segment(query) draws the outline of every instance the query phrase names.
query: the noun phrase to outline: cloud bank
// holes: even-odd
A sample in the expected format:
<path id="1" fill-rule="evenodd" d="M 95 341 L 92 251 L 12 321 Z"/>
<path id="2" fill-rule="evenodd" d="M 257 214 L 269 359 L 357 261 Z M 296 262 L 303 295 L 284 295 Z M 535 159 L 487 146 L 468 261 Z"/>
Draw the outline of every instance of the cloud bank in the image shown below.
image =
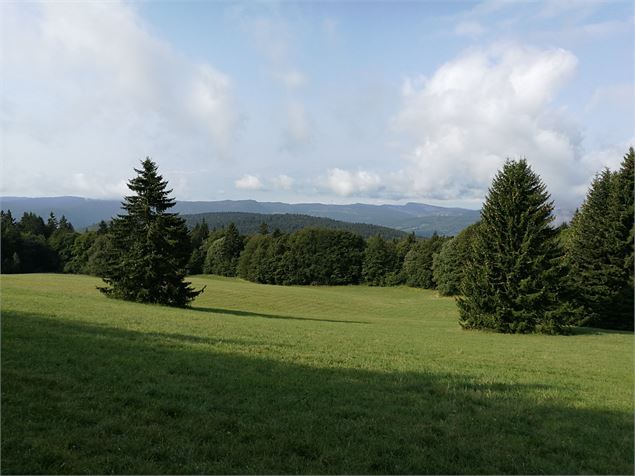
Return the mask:
<path id="1" fill-rule="evenodd" d="M 494 174 L 507 158 L 525 157 L 546 182 L 554 197 L 570 195 L 571 188 L 587 182 L 590 173 L 580 154 L 581 130 L 552 100 L 576 70 L 577 59 L 571 52 L 560 49 L 536 49 L 512 45 L 498 45 L 485 49 L 474 49 L 443 65 L 429 78 L 407 78 L 403 85 L 401 109 L 394 119 L 394 127 L 412 145 L 404 155 L 409 164 L 401 175 L 409 176 L 409 194 L 441 199 L 476 198 L 484 195 Z"/>
<path id="2" fill-rule="evenodd" d="M 3 167 L 2 193 L 19 193 L 28 190 L 41 194 L 75 193 L 89 174 L 97 184 L 90 196 L 112 196 L 140 159 L 160 153 L 160 163 L 170 168 L 195 170 L 206 167 L 215 160 L 230 157 L 237 132 L 240 128 L 241 116 L 233 94 L 231 78 L 209 64 L 190 61 L 152 34 L 130 5 L 117 2 L 90 2 L 78 3 L 45 2 L 41 3 L 6 3 L 2 5 L 4 43 L 14 47 L 4 47 L 0 63 L 4 75 L 0 118 L 3 136 Z M 60 168 L 51 167 L 56 162 L 60 162 Z"/>
<path id="3" fill-rule="evenodd" d="M 234 182 L 236 188 L 242 190 L 250 190 L 252 191 L 261 190 L 265 187 L 262 182 L 258 177 L 253 175 L 247 174 L 242 177 Z"/>
<path id="4" fill-rule="evenodd" d="M 338 168 L 328 170 L 326 182 L 331 191 L 340 196 L 346 197 L 356 195 L 371 195 L 379 190 L 382 182 L 378 174 L 361 170 L 352 172 Z"/>

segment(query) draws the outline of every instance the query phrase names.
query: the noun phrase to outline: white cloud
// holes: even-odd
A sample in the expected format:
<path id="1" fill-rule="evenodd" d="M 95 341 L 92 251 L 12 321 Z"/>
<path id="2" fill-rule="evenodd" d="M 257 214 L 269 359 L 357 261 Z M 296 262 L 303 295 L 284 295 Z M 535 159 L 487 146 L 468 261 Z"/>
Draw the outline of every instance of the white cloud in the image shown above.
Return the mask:
<path id="1" fill-rule="evenodd" d="M 247 174 L 242 177 L 234 182 L 235 188 L 242 190 L 251 190 L 253 191 L 258 190 L 262 190 L 264 187 L 262 181 L 256 176 Z"/>
<path id="2" fill-rule="evenodd" d="M 295 182 L 293 178 L 285 174 L 281 174 L 271 180 L 274 188 L 280 190 L 290 190 Z"/>
<path id="3" fill-rule="evenodd" d="M 381 187 L 381 180 L 378 175 L 370 172 L 361 170 L 356 172 L 349 171 L 338 168 L 328 169 L 327 178 L 327 186 L 336 194 L 342 196 L 348 196 L 362 194 L 371 194 L 378 191 Z"/>
<path id="4" fill-rule="evenodd" d="M 428 79 L 404 82 L 402 107 L 393 124 L 413 144 L 406 156 L 411 165 L 403 173 L 410 177 L 410 193 L 433 198 L 454 199 L 484 196 L 494 174 L 507 157 L 516 158 L 525 157 L 546 182 L 555 198 L 570 198 L 572 187 L 584 182 L 591 172 L 580 164 L 581 129 L 561 111 L 556 110 L 550 102 L 576 69 L 577 59 L 572 53 L 559 49 L 540 50 L 512 45 L 499 45 L 486 49 L 475 49 L 443 65 Z"/>
<path id="5" fill-rule="evenodd" d="M 194 62 L 182 56 L 150 32 L 131 5 L 116 2 L 53 3 L 3 3 L 0 7 L 3 20 L 3 38 L 0 64 L 3 74 L 0 108 L 0 117 L 3 140 L 2 160 L 6 171 L 11 173 L 11 183 L 3 176 L 2 193 L 24 194 L 27 190 L 31 194 L 84 194 L 95 196 L 102 189 L 83 190 L 81 180 L 68 180 L 68 174 L 112 177 L 114 183 L 129 177 L 140 159 L 150 154 L 163 167 L 188 167 L 195 170 L 205 167 L 212 159 L 230 157 L 242 119 L 233 95 L 231 79 L 210 64 Z M 45 169 L 51 171 L 45 177 L 37 173 Z"/>
<path id="6" fill-rule="evenodd" d="M 190 81 L 189 91 L 189 110 L 195 118 L 199 120 L 204 130 L 208 132 L 220 156 L 224 158 L 231 155 L 231 150 L 241 118 L 235 110 L 231 90 L 231 81 L 227 76 L 207 64 L 200 64 L 196 69 Z"/>

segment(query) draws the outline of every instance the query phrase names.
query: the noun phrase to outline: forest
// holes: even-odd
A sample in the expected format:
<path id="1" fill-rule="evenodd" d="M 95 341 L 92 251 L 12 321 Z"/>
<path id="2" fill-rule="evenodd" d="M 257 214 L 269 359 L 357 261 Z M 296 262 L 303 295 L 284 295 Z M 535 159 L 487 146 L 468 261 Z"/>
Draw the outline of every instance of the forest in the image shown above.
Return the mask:
<path id="1" fill-rule="evenodd" d="M 180 268 L 178 282 L 187 275 L 208 274 L 238 277 L 258 283 L 282 285 L 334 285 L 407 286 L 437 290 L 442 295 L 456 295 L 465 328 L 494 328 L 503 332 L 534 332 L 561 333 L 569 325 L 587 325 L 620 329 L 633 329 L 633 151 L 631 147 L 618 171 L 603 170 L 595 176 L 584 202 L 569 223 L 553 228 L 553 207 L 545 186 L 524 161 L 509 161 L 495 178 L 481 213 L 481 220 L 453 237 L 416 238 L 414 234 L 386 239 L 380 234 L 367 238 L 348 230 L 310 227 L 284 232 L 262 221 L 255 232 L 240 234 L 235 222 L 212 230 L 204 219 L 188 230 L 179 215 L 161 213 L 170 207 L 170 201 L 158 206 L 154 234 L 161 235 L 165 229 L 182 230 L 169 255 L 146 252 L 125 260 L 120 249 L 131 248 L 129 238 L 134 219 L 135 202 L 123 203 L 129 215 L 121 215 L 111 223 L 101 222 L 96 230 L 78 233 L 63 215 L 59 220 L 51 213 L 47 220 L 30 212 L 17 219 L 2 210 L 2 273 L 62 272 L 101 276 L 111 283 L 120 279 L 131 279 L 127 270 L 135 268 L 137 262 L 158 255 L 153 270 L 173 259 L 172 268 Z M 156 173 L 156 164 L 144 162 L 163 194 L 166 184 Z M 192 296 L 175 300 L 184 306 Z M 123 298 L 142 300 L 137 293 Z M 527 192 L 521 200 L 509 198 Z M 293 214 L 281 219 L 293 223 Z"/>
<path id="2" fill-rule="evenodd" d="M 366 239 L 377 235 L 386 239 L 401 238 L 408 233 L 393 228 L 365 223 L 354 223 L 328 218 L 295 213 L 273 213 L 269 214 L 240 212 L 206 212 L 208 213 L 186 214 L 181 215 L 190 229 L 198 223 L 206 222 L 209 229 L 217 229 L 226 228 L 230 223 L 234 224 L 242 235 L 251 235 L 258 233 L 263 222 L 272 230 L 278 229 L 286 234 L 308 227 L 350 231 L 361 236 Z"/>

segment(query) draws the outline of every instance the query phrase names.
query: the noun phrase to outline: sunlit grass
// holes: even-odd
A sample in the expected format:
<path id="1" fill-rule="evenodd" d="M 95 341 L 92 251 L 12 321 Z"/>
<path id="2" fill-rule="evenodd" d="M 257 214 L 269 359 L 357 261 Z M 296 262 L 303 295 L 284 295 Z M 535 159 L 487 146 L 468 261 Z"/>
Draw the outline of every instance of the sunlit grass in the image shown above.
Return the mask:
<path id="1" fill-rule="evenodd" d="M 572 336 L 506 335 L 460 330 L 454 301 L 431 292 L 407 288 L 333 287 L 276 287 L 214 277 L 192 277 L 195 287 L 208 286 L 189 310 L 122 302 L 105 298 L 95 288 L 99 279 L 65 275 L 2 275 L 2 473 L 317 473 L 633 473 L 633 334 L 587 330 Z"/>

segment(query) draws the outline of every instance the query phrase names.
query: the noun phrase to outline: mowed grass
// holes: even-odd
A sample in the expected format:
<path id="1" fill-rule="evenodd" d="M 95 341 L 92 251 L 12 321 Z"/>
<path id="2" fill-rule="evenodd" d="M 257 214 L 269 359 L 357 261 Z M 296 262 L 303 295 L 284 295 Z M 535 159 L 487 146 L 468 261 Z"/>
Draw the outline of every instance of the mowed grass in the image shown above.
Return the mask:
<path id="1" fill-rule="evenodd" d="M 194 286 L 208 288 L 187 310 L 107 300 L 95 288 L 99 279 L 68 275 L 6 275 L 1 277 L 2 305 L 2 473 L 383 473 L 558 473 L 633 474 L 633 334 L 587 330 L 572 336 L 506 335 L 460 330 L 454 301 L 431 292 L 407 288 L 333 287 L 274 287 L 215 277 L 193 277 Z"/>

